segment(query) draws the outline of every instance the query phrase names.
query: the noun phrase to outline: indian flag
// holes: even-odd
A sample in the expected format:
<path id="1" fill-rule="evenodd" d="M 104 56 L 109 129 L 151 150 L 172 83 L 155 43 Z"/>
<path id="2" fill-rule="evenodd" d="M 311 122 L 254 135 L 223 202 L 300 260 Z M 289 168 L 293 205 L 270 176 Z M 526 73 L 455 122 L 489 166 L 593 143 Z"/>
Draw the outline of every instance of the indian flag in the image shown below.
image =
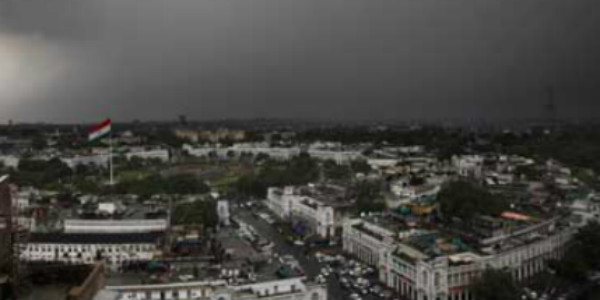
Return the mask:
<path id="1" fill-rule="evenodd" d="M 91 141 L 98 139 L 107 134 L 111 131 L 111 126 L 112 124 L 111 119 L 107 119 L 102 122 L 98 124 L 91 128 L 89 133 L 88 140 Z"/>

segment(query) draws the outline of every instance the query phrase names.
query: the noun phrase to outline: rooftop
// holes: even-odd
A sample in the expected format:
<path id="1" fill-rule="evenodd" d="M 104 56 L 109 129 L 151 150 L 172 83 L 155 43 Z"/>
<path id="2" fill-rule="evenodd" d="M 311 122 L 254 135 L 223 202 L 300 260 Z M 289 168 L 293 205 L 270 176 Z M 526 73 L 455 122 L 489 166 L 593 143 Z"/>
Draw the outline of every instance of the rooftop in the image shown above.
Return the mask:
<path id="1" fill-rule="evenodd" d="M 31 233 L 29 239 L 29 243 L 69 244 L 127 244 L 156 243 L 163 237 L 162 233 L 153 232 L 151 233 L 122 233 L 100 234 L 79 234 L 75 233 L 71 234 L 61 233 Z"/>
<path id="2" fill-rule="evenodd" d="M 311 184 L 304 186 L 296 187 L 294 191 L 295 195 L 306 196 L 312 198 L 326 205 L 337 207 L 344 207 L 352 205 L 351 201 L 347 198 L 347 192 L 346 188 L 341 186 L 328 184 Z"/>

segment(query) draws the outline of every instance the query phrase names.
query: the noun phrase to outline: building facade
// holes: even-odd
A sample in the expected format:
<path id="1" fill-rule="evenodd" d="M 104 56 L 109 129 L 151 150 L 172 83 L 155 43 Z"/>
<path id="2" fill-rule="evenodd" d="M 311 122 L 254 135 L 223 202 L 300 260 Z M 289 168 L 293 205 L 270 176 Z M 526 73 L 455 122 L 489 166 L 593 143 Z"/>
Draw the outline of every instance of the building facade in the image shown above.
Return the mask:
<path id="1" fill-rule="evenodd" d="M 111 270 L 116 271 L 125 264 L 131 262 L 148 261 L 160 254 L 159 244 L 162 238 L 162 234 L 158 233 L 80 234 L 46 233 L 32 233 L 25 249 L 21 253 L 19 258 L 23 261 L 32 261 L 59 262 L 77 264 L 89 264 L 101 260 L 105 262 L 107 267 Z"/>
<path id="2" fill-rule="evenodd" d="M 281 219 L 288 219 L 294 221 L 300 221 L 305 223 L 309 230 L 321 237 L 334 237 L 343 225 L 343 221 L 346 216 L 346 207 L 350 204 L 347 202 L 340 202 L 340 191 L 322 193 L 319 189 L 338 188 L 331 186 L 311 186 L 293 187 L 289 186 L 284 188 L 273 187 L 268 189 L 268 196 L 265 203 L 270 210 Z"/>
<path id="3" fill-rule="evenodd" d="M 132 220 L 128 219 L 126 220 L 104 219 L 99 220 L 77 219 L 68 219 L 64 221 L 64 229 L 65 233 L 97 234 L 118 233 L 138 233 L 163 232 L 167 229 L 168 225 L 167 219 L 148 219 Z"/>
<path id="4" fill-rule="evenodd" d="M 150 150 L 140 149 L 133 149 L 133 150 L 126 153 L 125 152 L 125 157 L 129 160 L 130 160 L 135 157 L 137 158 L 144 159 L 149 159 L 158 160 L 162 162 L 168 162 L 170 158 L 169 151 L 165 149 L 154 149 Z"/>
<path id="5" fill-rule="evenodd" d="M 451 244 L 440 243 L 440 233 L 423 229 L 414 229 L 388 228 L 368 218 L 346 220 L 344 225 L 343 240 L 343 249 L 365 263 L 379 268 L 379 279 L 389 287 L 394 289 L 403 297 L 413 300 L 466 300 L 473 299 L 468 286 L 488 268 L 508 270 L 517 281 L 526 279 L 545 270 L 549 261 L 562 256 L 568 243 L 576 232 L 576 227 L 558 225 L 558 219 L 555 218 L 503 234 L 480 240 L 481 248 L 460 247 L 461 242 L 455 239 Z M 434 246 L 428 249 L 421 247 L 428 239 Z M 444 254 L 447 248 L 455 248 L 451 253 Z"/>
<path id="6" fill-rule="evenodd" d="M 205 281 L 151 285 L 123 286 L 107 286 L 104 290 L 100 292 L 96 299 L 109 300 L 180 300 L 196 299 L 219 300 L 256 300 L 260 299 L 265 300 L 327 300 L 327 291 L 325 286 L 316 284 L 306 283 L 303 278 L 285 279 L 233 286 L 223 280 Z"/>

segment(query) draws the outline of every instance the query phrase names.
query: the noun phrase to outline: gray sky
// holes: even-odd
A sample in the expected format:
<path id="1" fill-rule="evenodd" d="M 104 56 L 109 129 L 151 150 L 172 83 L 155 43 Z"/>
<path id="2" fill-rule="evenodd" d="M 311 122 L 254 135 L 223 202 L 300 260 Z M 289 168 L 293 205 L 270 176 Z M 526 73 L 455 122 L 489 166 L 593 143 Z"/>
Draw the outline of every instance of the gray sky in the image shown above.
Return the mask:
<path id="1" fill-rule="evenodd" d="M 547 86 L 554 85 L 559 115 L 563 117 L 599 117 L 600 110 L 600 1 L 585 0 L 178 0 L 1 0 L 0 5 L 0 120 L 65 122 L 94 121 L 109 116 L 119 120 L 146 119 L 162 120 L 175 118 L 182 113 L 193 119 L 275 117 L 282 118 L 359 119 L 482 118 L 503 119 L 541 116 Z"/>

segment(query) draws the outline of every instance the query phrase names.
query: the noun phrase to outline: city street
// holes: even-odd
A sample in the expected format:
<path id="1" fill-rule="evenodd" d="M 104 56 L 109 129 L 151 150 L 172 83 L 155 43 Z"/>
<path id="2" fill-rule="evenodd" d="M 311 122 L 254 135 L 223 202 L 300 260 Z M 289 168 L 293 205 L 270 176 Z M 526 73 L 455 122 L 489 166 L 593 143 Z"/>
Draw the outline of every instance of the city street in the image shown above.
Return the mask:
<path id="1" fill-rule="evenodd" d="M 307 278 L 312 280 L 319 274 L 322 267 L 326 266 L 326 264 L 319 263 L 313 254 L 307 256 L 304 252 L 304 247 L 292 245 L 285 241 L 279 232 L 273 226 L 262 219 L 253 215 L 252 211 L 248 210 L 239 209 L 233 213 L 242 220 L 253 227 L 259 235 L 269 239 L 275 244 L 274 250 L 281 255 L 289 254 L 294 256 L 301 265 L 306 273 Z M 336 275 L 332 272 L 327 279 L 328 291 L 329 300 L 345 300 L 350 299 L 351 292 L 342 287 Z M 369 293 L 368 295 L 360 295 L 363 300 L 376 300 L 381 298 L 379 298 Z"/>

